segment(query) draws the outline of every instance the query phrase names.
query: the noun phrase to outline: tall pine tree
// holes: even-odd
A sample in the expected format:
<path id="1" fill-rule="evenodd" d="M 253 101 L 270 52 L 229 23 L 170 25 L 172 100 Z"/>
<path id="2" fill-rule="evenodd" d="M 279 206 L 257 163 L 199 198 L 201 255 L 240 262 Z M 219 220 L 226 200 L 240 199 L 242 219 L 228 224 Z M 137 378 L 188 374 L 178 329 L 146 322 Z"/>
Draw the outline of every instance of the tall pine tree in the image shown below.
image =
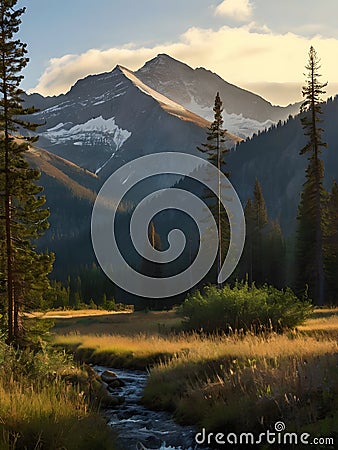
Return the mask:
<path id="1" fill-rule="evenodd" d="M 242 257 L 238 269 L 238 278 L 245 279 L 250 283 L 254 283 L 260 285 L 268 283 L 279 288 L 285 287 L 285 282 L 286 248 L 284 238 L 278 221 L 269 220 L 263 192 L 259 182 L 256 178 L 254 187 L 253 198 L 249 198 L 247 202 L 244 210 L 246 225 L 246 239 Z"/>
<path id="2" fill-rule="evenodd" d="M 324 240 L 324 261 L 325 275 L 327 283 L 327 296 L 330 303 L 338 304 L 338 276 L 337 278 L 338 270 L 338 185 L 336 181 L 333 184 L 331 192 L 328 199 L 327 206 L 325 210 Z"/>
<path id="3" fill-rule="evenodd" d="M 268 222 L 268 218 L 266 206 L 261 186 L 258 180 L 256 178 L 253 193 L 253 199 L 249 199 L 244 210 L 246 222 L 246 240 L 242 259 L 241 260 L 241 272 L 247 275 L 249 283 L 254 282 L 260 284 L 264 283 L 266 281 L 265 276 L 266 255 L 265 254 L 267 238 L 266 228 Z"/>
<path id="4" fill-rule="evenodd" d="M 207 197 L 210 201 L 210 208 L 214 215 L 218 227 L 219 241 L 219 245 L 217 261 L 217 273 L 219 273 L 222 265 L 222 261 L 229 245 L 229 235 L 230 231 L 228 219 L 224 210 L 221 206 L 221 177 L 220 173 L 224 170 L 225 164 L 225 155 L 230 151 L 224 146 L 225 141 L 226 131 L 223 127 L 223 123 L 222 112 L 223 112 L 222 103 L 218 92 L 217 92 L 213 109 L 214 113 L 214 120 L 208 128 L 207 133 L 207 142 L 202 144 L 202 147 L 198 147 L 198 150 L 207 155 L 207 160 L 215 166 L 216 166 L 219 172 L 218 181 L 218 199 L 213 195 L 207 195 Z M 224 174 L 228 177 L 228 173 Z"/>
<path id="5" fill-rule="evenodd" d="M 42 189 L 35 184 L 40 174 L 35 170 L 30 168 L 24 158 L 25 153 L 34 139 L 25 138 L 18 135 L 19 129 L 35 130 L 35 126 L 22 119 L 24 115 L 32 113 L 32 109 L 26 109 L 22 107 L 20 83 L 23 77 L 20 73 L 28 62 L 26 44 L 15 38 L 21 22 L 20 18 L 26 9 L 15 9 L 18 0 L 0 0 L 0 142 L 0 159 L 1 239 L 3 250 L 1 254 L 0 267 L 1 284 L 4 288 L 4 297 L 7 308 L 7 339 L 9 343 L 20 341 L 24 332 L 20 314 L 24 309 L 34 305 L 48 286 L 47 275 L 51 270 L 53 255 L 35 253 L 34 242 L 48 226 L 47 218 L 50 212 L 41 208 L 46 200 L 40 194 Z"/>
<path id="6" fill-rule="evenodd" d="M 319 83 L 319 77 L 320 61 L 314 48 L 311 46 L 309 53 L 309 59 L 306 68 L 308 72 L 306 83 L 302 91 L 304 101 L 301 107 L 302 117 L 301 119 L 305 135 L 309 140 L 302 150 L 301 148 L 300 155 L 307 154 L 309 162 L 306 172 L 306 179 L 301 196 L 298 213 L 297 248 L 296 268 L 297 272 L 296 286 L 301 292 L 308 285 L 310 296 L 317 305 L 322 305 L 324 301 L 324 269 L 323 246 L 323 208 L 325 201 L 325 191 L 323 187 L 324 167 L 323 162 L 320 158 L 321 149 L 327 145 L 321 140 L 323 130 L 320 126 L 322 110 L 320 105 L 321 101 L 321 95 L 325 93 L 324 89 L 327 83 Z"/>

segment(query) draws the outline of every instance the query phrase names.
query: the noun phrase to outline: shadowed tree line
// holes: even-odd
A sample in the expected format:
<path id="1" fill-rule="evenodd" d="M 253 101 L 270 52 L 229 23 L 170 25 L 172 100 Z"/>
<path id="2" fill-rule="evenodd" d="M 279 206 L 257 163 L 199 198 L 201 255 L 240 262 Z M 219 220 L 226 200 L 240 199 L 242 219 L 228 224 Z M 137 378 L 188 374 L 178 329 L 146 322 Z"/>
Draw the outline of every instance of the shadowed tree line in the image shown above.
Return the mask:
<path id="1" fill-rule="evenodd" d="M 338 188 L 335 180 L 330 193 L 323 188 L 324 172 L 324 165 L 320 156 L 323 148 L 328 147 L 322 139 L 323 129 L 321 125 L 322 120 L 321 97 L 327 84 L 319 81 L 320 59 L 312 46 L 309 53 L 306 82 L 302 92 L 304 99 L 301 109 L 301 120 L 307 141 L 305 146 L 300 150 L 300 154 L 309 156 L 303 188 L 300 198 L 298 211 L 296 236 L 285 240 L 278 220 L 273 222 L 269 217 L 260 183 L 256 178 L 252 197 L 247 200 L 244 211 L 246 222 L 246 242 L 241 260 L 231 280 L 244 279 L 257 285 L 268 283 L 278 287 L 292 286 L 299 295 L 308 295 L 317 306 L 326 303 L 337 303 L 337 299 L 338 229 Z M 222 102 L 217 92 L 215 100 L 214 119 L 207 132 L 207 142 L 198 149 L 207 154 L 208 160 L 226 174 L 226 152 L 222 116 Z M 221 248 L 220 252 L 223 260 L 229 244 L 229 230 L 226 212 L 220 210 L 220 201 L 214 197 L 211 207 L 218 224 Z M 219 270 L 220 259 L 217 264 Z"/>

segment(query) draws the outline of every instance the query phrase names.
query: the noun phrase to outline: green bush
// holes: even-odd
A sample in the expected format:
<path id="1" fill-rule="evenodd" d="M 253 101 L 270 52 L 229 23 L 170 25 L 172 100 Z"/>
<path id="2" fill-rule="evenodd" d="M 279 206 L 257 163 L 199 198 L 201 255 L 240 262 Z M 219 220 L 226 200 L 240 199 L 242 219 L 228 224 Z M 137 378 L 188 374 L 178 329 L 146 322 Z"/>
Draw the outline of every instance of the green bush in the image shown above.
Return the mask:
<path id="1" fill-rule="evenodd" d="M 238 283 L 232 288 L 228 285 L 220 289 L 213 286 L 206 287 L 203 293 L 198 291 L 188 296 L 179 310 L 185 319 L 183 325 L 185 329 L 209 333 L 216 332 L 244 332 L 251 331 L 257 333 L 271 331 L 280 332 L 286 329 L 291 329 L 303 323 L 313 310 L 311 303 L 307 300 L 299 300 L 290 288 L 279 290 L 271 286 L 264 286 L 260 288 L 246 283 Z"/>

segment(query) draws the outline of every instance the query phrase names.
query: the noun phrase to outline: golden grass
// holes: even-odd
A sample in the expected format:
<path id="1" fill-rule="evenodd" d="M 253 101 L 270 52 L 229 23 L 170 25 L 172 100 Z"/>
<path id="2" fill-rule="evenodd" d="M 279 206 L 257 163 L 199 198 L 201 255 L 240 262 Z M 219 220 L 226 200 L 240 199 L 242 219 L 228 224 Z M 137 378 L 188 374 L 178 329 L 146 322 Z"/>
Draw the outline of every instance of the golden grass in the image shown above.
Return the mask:
<path id="1" fill-rule="evenodd" d="M 90 317 L 107 316 L 117 314 L 127 314 L 133 311 L 127 311 L 122 313 L 114 311 L 98 310 L 89 309 L 87 310 L 53 310 L 45 312 L 38 312 L 40 311 L 34 312 L 26 313 L 26 317 L 29 318 L 50 319 L 59 318 L 68 319 L 73 318 L 86 317 Z"/>
<path id="2" fill-rule="evenodd" d="M 156 357 L 167 359 L 166 357 L 179 355 L 180 361 L 189 361 L 218 360 L 224 358 L 282 357 L 297 356 L 304 357 L 325 354 L 333 354 L 338 351 L 338 345 L 336 340 L 319 340 L 310 336 L 292 335 L 273 335 L 266 337 L 262 337 L 251 335 L 244 337 L 236 336 L 224 337 L 202 337 L 197 334 L 162 337 L 153 335 L 149 336 L 140 334 L 135 336 L 109 335 L 91 335 L 69 334 L 54 336 L 53 341 L 56 345 L 75 349 L 79 351 L 89 349 L 96 358 L 101 354 L 110 354 L 121 357 L 126 356 L 144 359 L 146 365 L 148 359 Z M 128 364 L 130 367 L 130 361 L 128 357 Z"/>
<path id="3" fill-rule="evenodd" d="M 130 314 L 122 313 L 91 317 L 92 322 L 88 322 L 89 317 L 71 322 L 67 319 L 58 321 L 54 329 L 53 344 L 75 350 L 88 358 L 90 354 L 95 357 L 95 362 L 99 362 L 99 355 L 110 355 L 122 357 L 119 364 L 123 366 L 123 358 L 127 356 L 129 367 L 132 358 L 143 359 L 146 366 L 150 362 L 179 354 L 183 358 L 197 361 L 233 357 L 270 357 L 300 355 L 298 356 L 318 355 L 326 353 L 334 353 L 338 351 L 335 335 L 338 330 L 338 316 L 332 315 L 327 317 L 310 319 L 297 331 L 282 335 L 274 334 L 263 336 L 248 335 L 244 336 L 236 334 L 229 336 L 202 336 L 198 334 L 174 334 L 170 333 L 171 328 L 177 326 L 180 321 L 174 311 L 169 312 L 135 313 Z M 332 333 L 321 336 L 316 332 L 326 330 Z"/>
<path id="4" fill-rule="evenodd" d="M 338 330 L 338 315 L 333 315 L 335 316 L 316 318 L 312 318 L 307 321 L 304 325 L 298 327 L 298 330 L 303 331 L 331 330 Z"/>
<path id="5" fill-rule="evenodd" d="M 104 420 L 98 413 L 89 410 L 89 380 L 90 374 L 76 366 L 64 354 L 42 350 L 33 353 L 26 350 L 22 351 L 8 347 L 0 340 L 0 449 L 56 449 L 67 448 L 68 450 L 81 448 L 85 450 L 95 448 L 114 449 L 113 437 Z"/>

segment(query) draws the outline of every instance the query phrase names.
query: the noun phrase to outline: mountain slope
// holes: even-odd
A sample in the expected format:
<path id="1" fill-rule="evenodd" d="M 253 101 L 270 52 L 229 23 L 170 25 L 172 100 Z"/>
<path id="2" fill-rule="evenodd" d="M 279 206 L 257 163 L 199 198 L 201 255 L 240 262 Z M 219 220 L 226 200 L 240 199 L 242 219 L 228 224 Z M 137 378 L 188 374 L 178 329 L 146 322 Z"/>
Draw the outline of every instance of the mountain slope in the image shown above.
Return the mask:
<path id="1" fill-rule="evenodd" d="M 37 246 L 41 250 L 48 249 L 56 254 L 56 259 L 54 264 L 53 277 L 65 279 L 78 266 L 88 264 L 92 264 L 95 259 L 90 240 L 90 221 L 91 213 L 100 181 L 96 175 L 75 165 L 75 164 L 36 146 L 32 146 L 27 152 L 25 156 L 30 166 L 39 170 L 41 174 L 38 184 L 43 186 L 43 193 L 46 197 L 45 207 L 49 208 L 50 212 L 49 222 L 51 226 L 37 242 Z"/>
<path id="2" fill-rule="evenodd" d="M 255 132 L 269 126 L 274 122 L 286 119 L 289 115 L 298 113 L 300 105 L 291 105 L 287 107 L 274 106 L 263 98 L 253 93 L 226 82 L 216 74 L 203 68 L 193 69 L 187 65 L 165 54 L 160 54 L 148 62 L 134 74 L 149 86 L 167 97 L 208 120 L 212 120 L 213 113 L 212 109 L 216 92 L 219 92 L 223 102 L 225 127 L 234 133 L 242 137 L 250 136 Z"/>
<path id="3" fill-rule="evenodd" d="M 73 163 L 55 155 L 43 149 L 33 146 L 26 152 L 26 158 L 31 166 L 39 170 L 44 178 L 48 177 L 61 184 L 68 189 L 72 196 L 87 199 L 88 201 L 93 203 L 96 197 L 96 193 L 95 192 L 98 187 L 98 177 L 94 174 L 77 166 Z"/>
<path id="4" fill-rule="evenodd" d="M 305 181 L 305 169 L 308 163 L 306 156 L 300 156 L 299 152 L 306 142 L 299 115 L 294 118 L 290 118 L 285 124 L 280 124 L 246 142 L 242 143 L 233 151 L 229 155 L 227 161 L 231 175 L 231 179 L 239 194 L 241 199 L 244 204 L 252 193 L 256 177 L 261 183 L 269 213 L 274 219 L 280 219 L 284 231 L 287 235 L 294 231 L 300 192 Z M 337 127 L 338 115 L 338 96 L 334 100 L 330 100 L 322 106 L 323 112 L 323 121 L 321 125 L 324 130 L 323 136 L 324 142 L 328 142 L 328 148 L 323 150 L 321 155 L 325 166 L 325 185 L 327 189 L 331 188 L 333 180 L 338 178 L 338 131 Z"/>

